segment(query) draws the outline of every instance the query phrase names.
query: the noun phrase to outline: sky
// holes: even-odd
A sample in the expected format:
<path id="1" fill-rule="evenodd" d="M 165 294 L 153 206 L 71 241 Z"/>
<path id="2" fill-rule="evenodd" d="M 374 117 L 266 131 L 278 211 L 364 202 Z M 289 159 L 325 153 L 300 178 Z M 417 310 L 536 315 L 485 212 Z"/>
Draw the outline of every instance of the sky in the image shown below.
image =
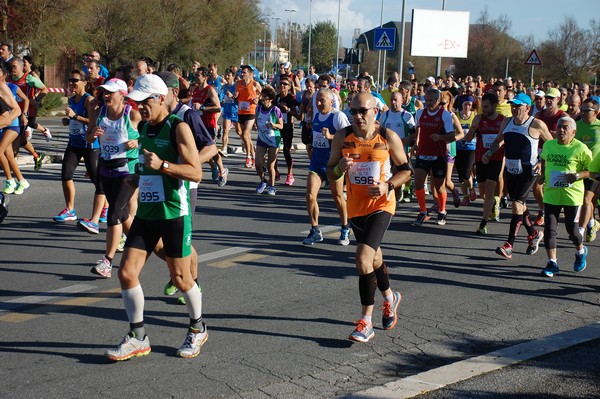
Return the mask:
<path id="1" fill-rule="evenodd" d="M 470 23 L 475 23 L 486 7 L 490 19 L 494 20 L 504 14 L 512 21 L 511 34 L 518 39 L 532 35 L 537 43 L 547 39 L 549 30 L 560 26 L 567 15 L 575 18 L 580 28 L 589 28 L 589 21 L 594 18 L 600 19 L 600 0 L 544 0 L 540 1 L 524 0 L 445 0 L 445 9 L 451 11 L 470 11 Z M 341 43 L 343 47 L 351 47 L 354 29 L 359 28 L 364 32 L 379 26 L 381 19 L 381 6 L 383 2 L 383 23 L 401 20 L 402 8 L 402 0 L 259 0 L 259 6 L 266 16 L 282 18 L 278 20 L 271 19 L 271 31 L 274 32 L 276 23 L 286 25 L 291 15 L 292 23 L 309 26 L 310 4 L 312 4 L 312 22 L 330 20 L 337 26 L 338 16 L 338 5 L 340 9 L 340 27 Z M 424 9 L 441 10 L 443 0 L 406 0 L 405 21 L 410 22 L 412 9 Z M 297 12 L 286 12 L 285 9 L 295 9 Z"/>

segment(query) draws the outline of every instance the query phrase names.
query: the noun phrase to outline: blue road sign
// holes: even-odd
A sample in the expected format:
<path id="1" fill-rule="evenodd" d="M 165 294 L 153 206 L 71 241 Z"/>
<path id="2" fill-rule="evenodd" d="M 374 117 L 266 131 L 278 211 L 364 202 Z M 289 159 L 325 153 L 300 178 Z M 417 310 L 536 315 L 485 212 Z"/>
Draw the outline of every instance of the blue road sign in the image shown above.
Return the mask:
<path id="1" fill-rule="evenodd" d="M 375 28 L 374 39 L 374 43 L 373 50 L 395 50 L 396 38 L 396 28 Z"/>

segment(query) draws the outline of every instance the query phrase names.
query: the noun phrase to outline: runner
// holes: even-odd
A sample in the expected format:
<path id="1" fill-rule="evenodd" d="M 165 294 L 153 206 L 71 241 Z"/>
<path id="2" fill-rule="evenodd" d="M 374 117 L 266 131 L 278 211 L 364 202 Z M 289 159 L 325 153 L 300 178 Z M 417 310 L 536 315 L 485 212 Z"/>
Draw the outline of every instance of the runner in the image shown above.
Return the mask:
<path id="1" fill-rule="evenodd" d="M 291 153 L 294 130 L 294 118 L 301 118 L 297 111 L 299 103 L 296 100 L 296 96 L 292 94 L 290 90 L 292 84 L 289 78 L 285 77 L 282 77 L 280 83 L 279 92 L 275 100 L 275 103 L 282 113 L 283 117 L 283 127 L 281 130 L 281 137 L 283 141 L 283 152 L 287 169 L 287 175 L 285 185 L 292 186 L 295 180 L 293 174 L 293 161 Z"/>
<path id="2" fill-rule="evenodd" d="M 201 67 L 196 70 L 194 89 L 192 91 L 192 98 L 189 105 L 192 108 L 199 114 L 205 126 L 215 142 L 217 138 L 217 122 L 216 118 L 221 110 L 221 106 L 217 91 L 208 82 L 209 71 L 205 68 Z M 226 186 L 229 170 L 224 167 L 221 155 L 217 152 L 209 163 L 212 170 L 212 180 L 217 182 L 218 187 Z"/>
<path id="3" fill-rule="evenodd" d="M 0 63 L 0 148 L 0 162 L 6 177 L 5 187 L 3 191 L 4 194 L 14 194 L 18 195 L 22 194 L 29 184 L 23 176 L 15 159 L 14 143 L 19 139 L 19 135 L 23 134 L 22 130 L 19 126 L 19 118 L 21 110 L 16 100 L 16 93 L 21 91 L 15 84 L 11 89 L 5 80 L 8 75 L 8 69 L 4 63 Z M 13 171 L 18 181 L 16 183 L 12 176 L 11 171 Z M 25 97 L 24 102 L 28 99 Z"/>
<path id="4" fill-rule="evenodd" d="M 238 101 L 234 98 L 235 94 L 234 72 L 228 68 L 225 73 L 225 78 L 226 82 L 223 86 L 223 92 L 222 111 L 223 119 L 222 142 L 222 147 L 218 150 L 223 157 L 228 157 L 229 130 L 233 127 L 238 136 L 242 137 L 241 127 L 238 121 Z"/>
<path id="5" fill-rule="evenodd" d="M 493 155 L 500 147 L 504 145 L 506 166 L 505 173 L 505 180 L 512 203 L 512 217 L 509 229 L 508 239 L 504 245 L 496 249 L 496 253 L 508 259 L 512 258 L 514 242 L 521 224 L 525 225 L 528 235 L 528 246 L 525 254 L 532 255 L 538 251 L 539 244 L 543 238 L 543 232 L 534 228 L 530 218 L 530 214 L 526 204 L 527 197 L 538 176 L 540 167 L 538 163 L 538 143 L 540 139 L 551 140 L 552 138 L 545 124 L 529 115 L 532 100 L 525 94 L 520 94 L 510 101 L 512 116 L 504 121 L 499 133 L 487 152 L 482 156 L 482 163 L 487 164 Z"/>
<path id="6" fill-rule="evenodd" d="M 83 158 L 88 176 L 95 186 L 93 213 L 90 221 L 98 225 L 100 214 L 105 201 L 105 197 L 98 179 L 98 163 L 100 148 L 98 139 L 90 143 L 85 140 L 89 122 L 89 113 L 91 106 L 92 96 L 86 92 L 86 81 L 85 76 L 80 70 L 72 70 L 69 82 L 69 87 L 74 94 L 70 99 L 66 111 L 69 121 L 69 141 L 64 153 L 61 174 L 61 179 L 66 207 L 52 219 L 59 223 L 78 220 L 75 208 L 75 197 L 76 191 L 73 178 L 80 159 Z M 98 230 L 96 229 L 91 233 L 98 234 Z"/>
<path id="7" fill-rule="evenodd" d="M 566 230 L 576 249 L 575 260 L 573 267 L 575 272 L 581 272 L 586 268 L 588 248 L 583 245 L 583 238 L 578 225 L 578 221 L 585 191 L 583 179 L 589 177 L 588 167 L 592 159 L 592 153 L 586 145 L 575 139 L 576 122 L 568 116 L 559 119 L 557 123 L 557 138 L 544 143 L 542 154 L 542 173 L 538 179 L 545 181 L 543 198 L 546 221 L 544 231 L 546 252 L 548 257 L 547 265 L 542 271 L 543 276 L 552 277 L 560 272 L 557 259 L 557 230 L 558 220 L 562 210 L 564 213 L 564 221 Z"/>
<path id="8" fill-rule="evenodd" d="M 137 102 L 143 121 L 139 126 L 140 140 L 144 160 L 140 172 L 140 183 L 139 206 L 130 231 L 119 270 L 119 277 L 124 305 L 130 324 L 130 330 L 115 349 L 106 351 L 105 355 L 111 360 L 118 361 L 149 354 L 151 349 L 144 325 L 144 294 L 138 278 L 148 257 L 160 239 L 164 239 L 166 259 L 173 282 L 185 296 L 190 322 L 184 343 L 177 352 L 178 356 L 189 358 L 197 356 L 208 337 L 207 329 L 202 319 L 202 293 L 190 274 L 191 236 L 191 217 L 188 188 L 188 181 L 201 181 L 202 171 L 192 132 L 189 127 L 176 116 L 169 113 L 165 102 L 168 88 L 159 76 L 148 74 L 138 78 L 129 97 Z"/>
<path id="9" fill-rule="evenodd" d="M 488 234 L 488 217 L 495 221 L 499 214 L 499 197 L 495 196 L 497 183 L 503 170 L 504 160 L 504 148 L 501 148 L 491 156 L 486 164 L 482 162 L 483 155 L 487 152 L 491 145 L 498 135 L 501 127 L 505 119 L 503 115 L 498 114 L 497 109 L 498 96 L 494 93 L 490 92 L 483 95 L 481 102 L 482 114 L 476 115 L 468 132 L 465 137 L 467 141 L 473 137 L 477 139 L 475 152 L 476 170 L 476 179 L 478 183 L 480 196 L 484 201 L 482 211 L 482 218 L 476 233 L 482 235 Z"/>
<path id="10" fill-rule="evenodd" d="M 241 137 L 246 155 L 245 168 L 251 168 L 254 166 L 255 152 L 251 137 L 251 133 L 254 123 L 256 112 L 256 108 L 262 89 L 260 84 L 253 80 L 253 71 L 251 67 L 247 65 L 241 65 L 241 74 L 242 78 L 236 83 L 236 91 L 234 97 L 238 102 L 238 119 L 242 133 Z"/>
<path id="11" fill-rule="evenodd" d="M 258 134 L 256 146 L 256 159 L 255 168 L 260 181 L 256 189 L 256 193 L 261 194 L 266 190 L 270 196 L 276 195 L 275 180 L 276 182 L 276 169 L 277 157 L 281 139 L 280 131 L 284 126 L 283 116 L 280 109 L 274 105 L 276 94 L 275 90 L 271 86 L 266 86 L 261 90 L 260 103 L 256 109 L 255 125 L 254 128 L 258 130 Z M 269 182 L 265 177 L 265 170 L 269 171 Z M 265 156 L 268 158 L 265 166 Z"/>
<path id="12" fill-rule="evenodd" d="M 600 152 L 600 119 L 597 118 L 600 111 L 600 104 L 591 98 L 587 98 L 583 103 L 581 109 L 581 119 L 576 122 L 576 129 L 575 138 L 585 144 L 592 152 L 592 157 L 595 158 Z M 583 236 L 587 227 L 587 234 L 585 234 L 585 241 L 590 242 L 595 241 L 597 233 L 600 229 L 600 223 L 594 220 L 594 200 L 600 193 L 600 185 L 589 178 L 584 180 L 585 193 L 579 221 L 579 232 Z"/>
<path id="13" fill-rule="evenodd" d="M 333 141 L 330 159 L 327 164 L 327 173 L 332 185 L 345 175 L 347 184 L 348 214 L 357 242 L 355 261 L 356 269 L 359 276 L 359 292 L 361 304 L 361 317 L 356 323 L 356 327 L 348 339 L 359 342 L 367 342 L 375 336 L 372 320 L 375 293 L 378 288 L 384 299 L 383 306 L 382 327 L 385 331 L 394 328 L 398 321 L 397 309 L 402 297 L 400 292 L 391 290 L 387 266 L 384 262 L 380 244 L 395 212 L 395 200 L 394 189 L 409 181 L 411 173 L 401 139 L 390 129 L 381 128 L 375 123 L 376 111 L 376 102 L 374 97 L 367 93 L 359 93 L 352 99 L 351 110 L 353 117 L 353 124 L 337 132 Z M 398 171 L 392 175 L 391 168 L 394 164 Z"/>
<path id="14" fill-rule="evenodd" d="M 308 236 L 303 240 L 303 244 L 310 246 L 323 241 L 323 236 L 318 226 L 320 210 L 317 199 L 319 191 L 323 183 L 327 180 L 326 169 L 331 152 L 331 142 L 335 132 L 350 125 L 346 116 L 340 111 L 333 108 L 334 95 L 329 88 L 322 88 L 316 94 L 316 108 L 318 112 L 312 122 L 312 143 L 309 148 L 310 160 L 306 191 L 306 204 L 311 226 Z M 334 181 L 330 182 L 330 189 L 340 217 L 341 223 L 340 237 L 338 241 L 340 245 L 349 245 L 349 237 L 350 229 L 348 222 L 345 200 L 343 196 L 343 179 L 338 176 Z"/>
<path id="15" fill-rule="evenodd" d="M 441 92 L 433 87 L 425 92 L 425 109 L 418 110 L 416 116 L 417 134 L 416 143 L 413 149 L 417 158 L 415 164 L 415 194 L 419 203 L 420 212 L 412 226 L 420 226 L 430 218 L 427 208 L 424 185 L 427 176 L 431 174 L 431 181 L 433 186 L 439 193 L 438 203 L 439 207 L 437 222 L 440 226 L 446 224 L 447 213 L 445 208 L 447 195 L 446 190 L 442 189 L 446 178 L 448 148 L 447 144 L 463 137 L 462 132 L 455 132 L 453 114 L 443 108 L 440 100 Z"/>
<path id="16" fill-rule="evenodd" d="M 138 188 L 138 175 L 135 174 L 139 158 L 137 125 L 141 119 L 139 112 L 124 101 L 127 94 L 127 84 L 122 80 L 113 78 L 97 88 L 102 92 L 103 100 L 103 106 L 91 112 L 86 138 L 89 144 L 99 139 L 100 148 L 99 165 L 100 184 L 110 206 L 107 215 L 106 252 L 102 259 L 97 261 L 91 272 L 105 278 L 110 278 L 112 274 L 112 262 L 123 233 L 128 236 L 133 218 L 130 213 L 129 203 Z M 84 220 L 79 222 L 87 230 L 93 228 L 98 229 L 98 225 L 93 222 Z"/>

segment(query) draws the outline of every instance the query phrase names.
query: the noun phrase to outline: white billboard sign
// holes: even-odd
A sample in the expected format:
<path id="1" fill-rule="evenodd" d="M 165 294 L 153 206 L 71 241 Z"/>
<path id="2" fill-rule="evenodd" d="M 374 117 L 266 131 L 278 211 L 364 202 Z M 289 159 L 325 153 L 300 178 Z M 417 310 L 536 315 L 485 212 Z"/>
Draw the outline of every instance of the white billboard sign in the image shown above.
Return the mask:
<path id="1" fill-rule="evenodd" d="M 470 12 L 413 9 L 412 18 L 412 27 L 411 56 L 449 57 L 452 58 L 467 58 L 469 31 L 469 22 Z"/>

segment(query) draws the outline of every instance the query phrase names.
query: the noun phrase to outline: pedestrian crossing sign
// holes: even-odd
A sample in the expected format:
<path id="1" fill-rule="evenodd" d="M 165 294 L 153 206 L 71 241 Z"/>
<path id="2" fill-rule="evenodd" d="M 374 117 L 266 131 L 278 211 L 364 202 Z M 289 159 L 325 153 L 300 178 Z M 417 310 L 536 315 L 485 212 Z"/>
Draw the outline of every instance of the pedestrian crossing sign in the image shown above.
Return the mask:
<path id="1" fill-rule="evenodd" d="M 396 28 L 375 28 L 374 33 L 374 43 L 373 50 L 395 50 L 396 36 Z"/>

